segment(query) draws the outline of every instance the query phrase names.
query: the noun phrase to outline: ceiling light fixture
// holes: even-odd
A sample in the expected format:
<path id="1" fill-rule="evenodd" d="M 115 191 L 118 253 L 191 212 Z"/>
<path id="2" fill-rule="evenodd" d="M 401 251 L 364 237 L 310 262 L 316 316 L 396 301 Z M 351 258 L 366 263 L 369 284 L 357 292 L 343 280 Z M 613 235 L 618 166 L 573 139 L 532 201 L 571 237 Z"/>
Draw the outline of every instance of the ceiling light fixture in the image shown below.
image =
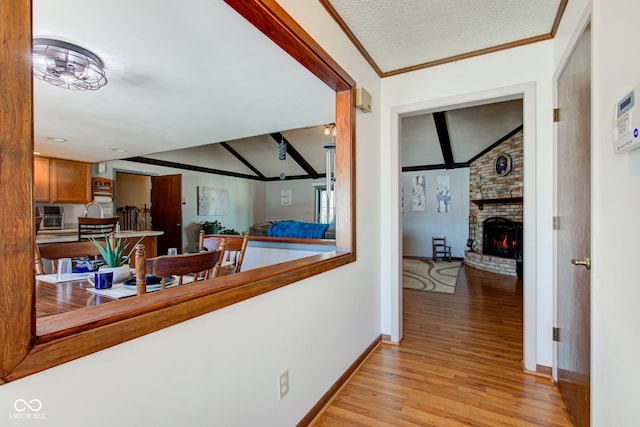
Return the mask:
<path id="1" fill-rule="evenodd" d="M 34 76 L 53 85 L 73 90 L 96 90 L 107 84 L 103 63 L 97 55 L 85 49 L 70 43 L 52 39 L 38 38 L 33 40 L 33 70 Z"/>
<path id="2" fill-rule="evenodd" d="M 336 128 L 334 123 L 332 123 L 324 126 L 324 130 L 323 132 L 324 136 L 330 136 L 335 137 L 336 135 Z"/>
<path id="3" fill-rule="evenodd" d="M 111 151 L 122 153 L 124 153 L 128 152 L 128 150 L 121 148 L 112 148 Z"/>
<path id="4" fill-rule="evenodd" d="M 47 140 L 55 142 L 66 142 L 67 140 L 67 139 L 59 137 L 47 137 Z"/>

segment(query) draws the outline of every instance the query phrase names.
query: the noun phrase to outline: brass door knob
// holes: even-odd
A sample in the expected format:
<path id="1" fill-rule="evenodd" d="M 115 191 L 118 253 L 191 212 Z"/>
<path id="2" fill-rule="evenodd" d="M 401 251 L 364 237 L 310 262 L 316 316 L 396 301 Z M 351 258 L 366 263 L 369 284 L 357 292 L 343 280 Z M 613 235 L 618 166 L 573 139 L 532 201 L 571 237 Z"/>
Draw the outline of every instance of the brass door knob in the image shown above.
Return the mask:
<path id="1" fill-rule="evenodd" d="M 584 256 L 586 257 L 582 260 L 576 259 L 572 259 L 571 262 L 574 265 L 580 265 L 584 266 L 587 270 L 590 270 L 591 264 L 591 260 L 590 256 Z"/>

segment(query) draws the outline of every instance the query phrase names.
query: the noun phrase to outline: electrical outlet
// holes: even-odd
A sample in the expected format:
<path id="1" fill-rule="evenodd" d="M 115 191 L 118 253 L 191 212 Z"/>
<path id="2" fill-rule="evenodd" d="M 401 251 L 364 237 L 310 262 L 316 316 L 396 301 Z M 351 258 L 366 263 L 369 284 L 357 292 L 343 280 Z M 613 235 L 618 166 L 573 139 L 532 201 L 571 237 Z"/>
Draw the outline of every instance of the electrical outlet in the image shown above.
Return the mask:
<path id="1" fill-rule="evenodd" d="M 286 371 L 281 374 L 280 375 L 278 380 L 279 398 L 280 399 L 282 399 L 289 391 L 290 386 L 289 379 L 289 373 L 287 369 Z"/>

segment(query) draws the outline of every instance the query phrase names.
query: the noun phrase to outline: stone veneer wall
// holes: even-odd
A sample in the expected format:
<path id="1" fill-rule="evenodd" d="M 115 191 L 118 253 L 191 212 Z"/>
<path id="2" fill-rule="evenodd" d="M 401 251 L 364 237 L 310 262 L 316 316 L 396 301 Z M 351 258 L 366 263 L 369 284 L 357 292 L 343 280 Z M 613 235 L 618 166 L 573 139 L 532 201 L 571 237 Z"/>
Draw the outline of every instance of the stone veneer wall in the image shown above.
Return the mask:
<path id="1" fill-rule="evenodd" d="M 482 211 L 471 200 L 479 198 L 477 194 L 478 190 L 474 184 L 474 178 L 480 174 L 486 182 L 481 189 L 483 199 L 490 199 L 504 197 L 519 197 L 523 195 L 523 174 L 524 170 L 523 157 L 523 131 L 521 130 L 510 138 L 475 161 L 470 166 L 470 208 L 469 206 L 470 218 L 475 216 L 477 223 L 475 236 L 477 243 L 476 253 L 466 252 L 465 257 L 465 262 L 470 265 L 481 269 L 501 274 L 516 275 L 515 260 L 491 256 L 482 255 L 482 222 L 491 217 L 502 217 L 514 221 L 523 221 L 523 203 L 507 203 L 485 204 Z M 501 154 L 508 154 L 512 160 L 512 170 L 507 176 L 498 176 L 495 172 L 495 158 Z M 499 196 L 495 189 L 505 189 L 504 196 Z"/>

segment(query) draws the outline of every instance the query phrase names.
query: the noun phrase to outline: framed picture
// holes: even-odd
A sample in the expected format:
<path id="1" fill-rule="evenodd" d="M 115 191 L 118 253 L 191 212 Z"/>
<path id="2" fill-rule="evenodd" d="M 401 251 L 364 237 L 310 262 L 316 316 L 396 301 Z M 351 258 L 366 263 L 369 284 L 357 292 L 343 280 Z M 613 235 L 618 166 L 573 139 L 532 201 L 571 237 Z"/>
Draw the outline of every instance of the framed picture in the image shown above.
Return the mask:
<path id="1" fill-rule="evenodd" d="M 291 205 L 292 203 L 291 199 L 292 193 L 292 191 L 290 190 L 281 190 L 281 205 Z"/>
<path id="2" fill-rule="evenodd" d="M 227 215 L 228 207 L 228 190 L 226 189 L 198 186 L 197 191 L 198 202 L 197 209 L 197 215 L 201 216 L 218 215 Z"/>
<path id="3" fill-rule="evenodd" d="M 496 157 L 495 164 L 495 171 L 498 176 L 503 176 L 507 175 L 511 172 L 512 166 L 512 161 L 511 157 L 507 154 L 501 154 Z"/>

